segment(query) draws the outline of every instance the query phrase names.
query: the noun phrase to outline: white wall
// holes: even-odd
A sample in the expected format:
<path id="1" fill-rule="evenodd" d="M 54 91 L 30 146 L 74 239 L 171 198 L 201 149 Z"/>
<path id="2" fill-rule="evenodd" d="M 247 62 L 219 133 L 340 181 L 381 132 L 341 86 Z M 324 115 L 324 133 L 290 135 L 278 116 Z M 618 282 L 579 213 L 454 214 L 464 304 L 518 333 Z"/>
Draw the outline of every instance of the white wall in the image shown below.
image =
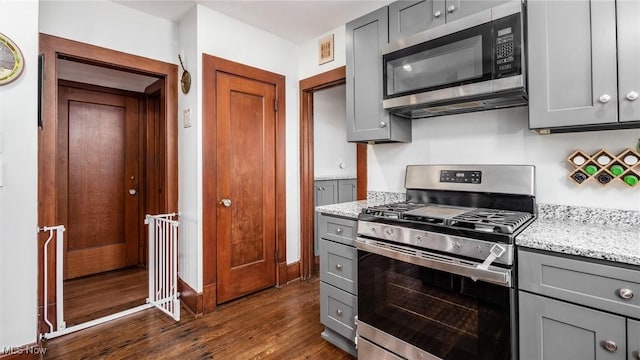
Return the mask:
<path id="1" fill-rule="evenodd" d="M 37 131 L 36 120 L 37 116 L 38 40 L 38 1 L 22 1 L 0 0 L 0 31 L 11 39 L 21 49 L 25 63 L 24 71 L 20 78 L 8 85 L 0 87 L 0 132 L 5 143 L 0 149 L 0 160 L 4 171 L 3 178 L 4 186 L 0 188 L 0 352 L 4 346 L 19 346 L 37 342 L 37 306 L 36 302 L 37 266 L 36 234 L 37 220 Z"/>
<path id="2" fill-rule="evenodd" d="M 320 35 L 316 38 L 300 45 L 298 54 L 299 60 L 299 79 L 304 79 L 345 65 L 346 61 L 345 32 L 345 26 L 342 25 L 326 33 Z M 334 34 L 334 60 L 320 65 L 319 62 L 319 48 L 318 44 L 319 40 L 331 34 Z"/>
<path id="3" fill-rule="evenodd" d="M 178 29 L 179 46 L 178 50 L 181 55 L 185 67 L 191 75 L 192 85 L 188 95 L 179 90 L 178 107 L 179 129 L 178 133 L 179 179 L 179 207 L 181 214 L 181 221 L 179 251 L 179 276 L 196 291 L 202 291 L 202 204 L 201 139 L 201 123 L 197 120 L 200 114 L 199 101 L 201 94 L 200 68 L 201 58 L 197 49 L 197 8 L 195 7 L 179 22 Z M 190 112 L 191 127 L 184 128 L 184 112 L 187 108 Z"/>
<path id="4" fill-rule="evenodd" d="M 603 187 L 598 185 L 592 180 L 580 186 L 576 186 L 567 177 L 573 167 L 565 160 L 574 150 L 581 149 L 590 155 L 603 148 L 615 154 L 629 147 L 634 148 L 640 136 L 640 130 L 620 130 L 544 135 L 538 135 L 528 130 L 527 107 L 515 108 L 418 120 L 413 121 L 413 141 L 409 144 L 384 144 L 368 146 L 368 190 L 403 192 L 404 170 L 407 164 L 434 164 L 438 163 L 471 164 L 532 164 L 536 166 L 537 202 L 544 203 L 633 210 L 640 211 L 640 193 L 637 188 L 630 188 L 618 181 Z"/>
<path id="5" fill-rule="evenodd" d="M 287 263 L 292 263 L 298 261 L 300 257 L 299 203 L 299 179 L 298 140 L 299 136 L 298 103 L 298 60 L 296 56 L 299 48 L 293 43 L 202 6 L 198 4 L 198 51 L 208 54 L 280 74 L 286 76 L 286 185 L 287 227 L 286 231 L 287 241 Z M 202 108 L 203 99 L 199 99 L 199 108 Z M 199 114 L 198 121 L 200 126 L 203 118 Z"/>
<path id="6" fill-rule="evenodd" d="M 346 123 L 346 86 L 342 85 L 313 92 L 314 134 L 314 177 L 331 176 L 340 176 L 347 177 L 356 175 L 356 145 L 347 141 L 346 134 L 347 130 Z M 345 168 L 339 168 L 342 162 Z"/>
<path id="7" fill-rule="evenodd" d="M 42 0 L 40 4 L 40 32 L 99 46 L 127 53 L 146 57 L 171 63 L 177 63 L 177 27 L 175 23 L 105 0 L 66 1 Z"/>

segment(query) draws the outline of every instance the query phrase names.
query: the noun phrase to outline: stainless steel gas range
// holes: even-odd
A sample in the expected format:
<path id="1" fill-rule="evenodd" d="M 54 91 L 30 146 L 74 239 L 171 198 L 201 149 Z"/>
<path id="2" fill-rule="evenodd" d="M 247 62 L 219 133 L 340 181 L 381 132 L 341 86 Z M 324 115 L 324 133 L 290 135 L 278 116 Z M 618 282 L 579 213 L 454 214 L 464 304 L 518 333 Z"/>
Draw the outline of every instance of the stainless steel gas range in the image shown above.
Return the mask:
<path id="1" fill-rule="evenodd" d="M 406 202 L 365 208 L 358 218 L 358 316 L 357 327 L 358 357 L 365 359 L 445 359 L 505 360 L 517 358 L 517 339 L 516 292 L 513 285 L 515 264 L 514 251 L 514 237 L 536 219 L 537 209 L 535 198 L 534 167 L 529 165 L 417 165 L 407 167 L 405 176 Z"/>

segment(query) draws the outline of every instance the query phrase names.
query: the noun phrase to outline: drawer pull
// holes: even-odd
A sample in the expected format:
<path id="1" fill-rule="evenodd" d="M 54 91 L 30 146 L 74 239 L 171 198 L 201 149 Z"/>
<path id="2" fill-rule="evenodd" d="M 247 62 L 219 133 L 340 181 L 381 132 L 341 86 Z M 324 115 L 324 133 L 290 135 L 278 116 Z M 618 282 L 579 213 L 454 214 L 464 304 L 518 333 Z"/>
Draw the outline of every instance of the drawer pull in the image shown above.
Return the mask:
<path id="1" fill-rule="evenodd" d="M 632 299 L 634 294 L 632 290 L 625 288 L 621 288 L 623 289 L 619 289 L 618 292 L 619 296 L 623 299 L 628 300 Z"/>
<path id="2" fill-rule="evenodd" d="M 616 343 L 614 341 L 610 340 L 605 340 L 607 341 L 603 341 L 602 345 L 606 351 L 613 353 L 617 351 L 618 347 Z"/>
<path id="3" fill-rule="evenodd" d="M 336 270 L 342 270 L 342 266 L 343 268 L 342 264 L 336 264 L 335 266 Z"/>
<path id="4" fill-rule="evenodd" d="M 340 228 L 336 228 L 335 232 L 337 233 L 335 234 L 341 234 L 342 233 L 342 229 Z"/>
<path id="5" fill-rule="evenodd" d="M 337 309 L 336 311 L 336 315 L 341 317 L 343 312 L 342 311 L 341 309 Z"/>

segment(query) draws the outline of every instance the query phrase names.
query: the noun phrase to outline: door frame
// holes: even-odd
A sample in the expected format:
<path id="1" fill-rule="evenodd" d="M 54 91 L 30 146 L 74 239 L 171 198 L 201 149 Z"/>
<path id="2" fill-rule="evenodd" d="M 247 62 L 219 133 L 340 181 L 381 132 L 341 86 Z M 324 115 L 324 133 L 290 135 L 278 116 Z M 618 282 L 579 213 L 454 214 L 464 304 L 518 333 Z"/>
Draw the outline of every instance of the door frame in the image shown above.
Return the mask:
<path id="1" fill-rule="evenodd" d="M 154 76 L 165 79 L 164 88 L 165 141 L 166 147 L 164 153 L 166 166 L 162 175 L 165 183 L 164 200 L 167 210 L 171 212 L 178 212 L 178 124 L 177 109 L 178 69 L 177 65 L 117 51 L 41 33 L 39 37 L 40 54 L 45 58 L 42 74 L 41 103 L 42 116 L 38 139 L 38 226 L 53 226 L 59 223 L 57 204 L 61 200 L 57 192 L 57 156 L 56 145 L 58 134 L 58 78 L 57 59 L 61 57 L 88 64 L 114 69 Z M 38 311 L 39 331 L 46 332 L 47 327 L 42 319 L 44 271 L 44 260 L 42 249 L 47 237 L 45 233 L 38 235 Z M 48 259 L 48 298 L 49 313 L 54 316 L 53 322 L 55 327 L 58 319 L 55 319 L 55 256 L 51 253 Z"/>
<path id="2" fill-rule="evenodd" d="M 314 129 L 313 106 L 313 92 L 346 83 L 346 67 L 343 66 L 299 81 L 300 96 L 300 198 L 301 274 L 302 280 L 312 277 L 315 264 L 315 258 L 313 253 L 315 208 L 314 201 Z M 357 200 L 367 200 L 367 144 L 357 144 L 356 154 Z"/>
<path id="3" fill-rule="evenodd" d="M 205 99 L 202 109 L 202 161 L 203 183 L 203 222 L 202 226 L 203 236 L 203 313 L 213 312 L 217 306 L 217 216 L 218 202 L 217 185 L 215 181 L 217 162 L 217 152 L 216 83 L 216 72 L 222 72 L 265 82 L 274 85 L 276 89 L 276 96 L 277 110 L 275 119 L 276 123 L 275 165 L 276 189 L 275 199 L 276 203 L 276 250 L 276 287 L 287 283 L 286 242 L 286 133 L 285 80 L 285 76 L 203 53 L 202 55 L 203 91 L 202 98 Z"/>

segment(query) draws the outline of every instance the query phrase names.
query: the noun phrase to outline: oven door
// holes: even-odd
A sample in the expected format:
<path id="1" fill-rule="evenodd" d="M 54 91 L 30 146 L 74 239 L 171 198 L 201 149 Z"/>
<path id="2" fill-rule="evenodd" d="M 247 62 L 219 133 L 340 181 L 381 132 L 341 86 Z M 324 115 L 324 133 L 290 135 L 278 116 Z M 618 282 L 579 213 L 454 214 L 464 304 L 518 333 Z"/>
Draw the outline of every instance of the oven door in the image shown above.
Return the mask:
<path id="1" fill-rule="evenodd" d="M 374 348 L 378 351 L 387 351 L 389 358 L 415 358 L 457 360 L 468 359 L 502 360 L 511 359 L 515 349 L 515 296 L 515 292 L 510 286 L 510 270 L 491 268 L 485 281 L 482 271 L 473 273 L 474 267 L 469 263 L 458 264 L 457 260 L 419 250 L 419 254 L 412 253 L 415 249 L 394 245 L 386 247 L 380 243 L 359 238 L 356 244 L 358 251 L 358 334 L 360 342 L 366 341 L 368 346 L 364 347 L 362 355 L 366 358 L 365 350 Z M 506 281 L 500 286 L 494 273 L 503 273 Z M 476 282 L 464 274 L 473 274 Z"/>

